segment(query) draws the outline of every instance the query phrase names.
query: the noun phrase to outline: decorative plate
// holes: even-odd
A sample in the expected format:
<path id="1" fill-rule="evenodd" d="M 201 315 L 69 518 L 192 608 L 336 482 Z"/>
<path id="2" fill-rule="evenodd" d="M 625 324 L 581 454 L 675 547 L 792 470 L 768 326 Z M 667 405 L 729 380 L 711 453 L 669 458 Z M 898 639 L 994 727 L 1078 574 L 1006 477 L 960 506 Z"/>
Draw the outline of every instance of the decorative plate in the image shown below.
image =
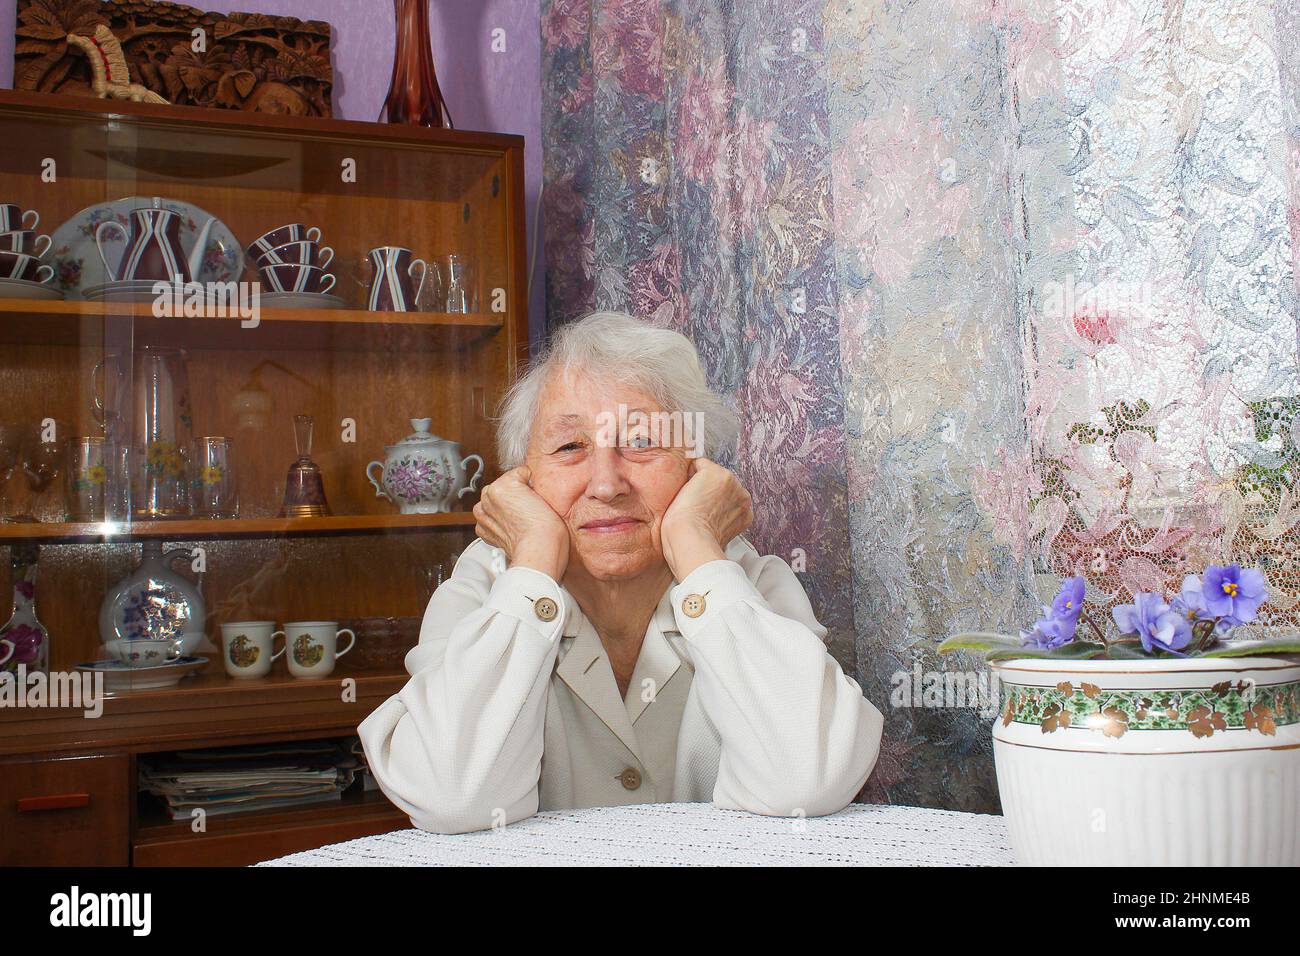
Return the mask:
<path id="1" fill-rule="evenodd" d="M 106 272 L 95 243 L 94 232 L 102 222 L 112 219 L 127 227 L 129 212 L 137 207 L 153 205 L 153 198 L 135 196 L 87 207 L 59 226 L 52 235 L 53 244 L 47 261 L 55 268 L 55 276 L 50 286 L 62 290 L 68 299 L 83 299 L 85 289 L 106 284 L 112 279 Z M 238 240 L 224 223 L 218 220 L 213 223 L 200 272 L 196 279 L 201 282 L 238 281 L 244 272 L 244 253 Z M 182 246 L 188 253 L 203 223 L 212 216 L 200 208 L 184 202 L 163 199 L 162 207 L 178 213 L 182 219 L 180 236 Z M 110 260 L 120 257 L 125 245 L 111 232 L 106 238 L 105 247 Z"/>

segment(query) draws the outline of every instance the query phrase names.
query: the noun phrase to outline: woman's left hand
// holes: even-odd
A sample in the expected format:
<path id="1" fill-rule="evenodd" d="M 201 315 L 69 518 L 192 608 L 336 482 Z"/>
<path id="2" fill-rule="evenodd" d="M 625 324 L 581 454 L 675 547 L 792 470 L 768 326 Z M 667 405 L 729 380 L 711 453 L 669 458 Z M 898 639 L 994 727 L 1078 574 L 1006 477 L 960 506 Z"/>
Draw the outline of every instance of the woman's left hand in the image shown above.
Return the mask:
<path id="1" fill-rule="evenodd" d="M 665 513 L 661 525 L 661 541 L 665 559 L 676 580 L 680 582 L 701 564 L 724 558 L 726 545 L 749 527 L 753 519 L 752 498 L 732 471 L 705 458 L 692 459 L 690 476 Z"/>

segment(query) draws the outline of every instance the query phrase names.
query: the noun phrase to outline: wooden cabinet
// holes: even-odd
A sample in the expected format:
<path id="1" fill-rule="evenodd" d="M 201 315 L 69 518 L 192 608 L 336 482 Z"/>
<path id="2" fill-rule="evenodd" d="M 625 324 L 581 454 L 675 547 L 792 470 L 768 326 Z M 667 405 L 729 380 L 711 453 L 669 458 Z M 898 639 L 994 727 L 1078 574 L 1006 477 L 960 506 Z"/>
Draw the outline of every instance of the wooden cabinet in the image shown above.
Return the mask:
<path id="1" fill-rule="evenodd" d="M 365 704 L 335 708 L 343 668 L 322 681 L 294 681 L 279 662 L 268 679 L 240 683 L 225 676 L 217 649 L 223 621 L 416 618 L 437 581 L 473 537 L 472 494 L 460 498 L 450 514 L 404 514 L 374 492 L 366 467 L 412 430 L 410 419 L 432 418 L 432 431 L 485 458 L 483 484 L 498 475 L 491 415 L 528 351 L 521 137 L 169 107 L 0 91 L 0 202 L 38 211 L 65 299 L 0 298 L 0 421 L 54 429 L 57 441 L 104 434 L 105 363 L 153 347 L 185 349 L 192 435 L 228 437 L 234 450 L 240 502 L 237 517 L 153 517 L 136 513 L 114 520 L 90 520 L 68 513 L 63 474 L 38 491 L 17 461 L 0 491 L 0 594 L 9 594 L 7 548 L 20 544 L 39 545 L 35 611 L 52 636 L 50 667 L 62 673 L 103 656 L 97 617 L 105 592 L 135 566 L 144 539 L 202 546 L 208 663 L 201 675 L 166 690 L 115 692 L 99 721 L 58 710 L 0 711 L 0 758 L 7 760 L 0 810 L 3 850 L 29 862 L 125 862 L 131 845 L 139 862 L 246 862 L 251 852 L 283 851 L 406 823 L 378 794 L 349 797 L 336 813 L 243 820 L 197 841 L 167 822 L 136 819 L 134 757 L 163 749 L 344 734 L 405 680 L 398 666 L 356 673 Z M 255 327 L 210 308 L 168 316 L 153 303 L 86 299 L 87 274 L 99 269 L 85 209 L 126 197 L 180 203 L 216 218 L 241 246 L 285 222 L 315 225 L 332 252 L 339 308 L 263 307 Z M 453 252 L 470 264 L 474 298 L 467 311 L 450 311 L 437 295 L 425 295 L 413 312 L 377 312 L 366 309 L 367 249 L 402 245 L 428 261 Z M 312 458 L 320 466 L 331 515 L 287 518 L 280 514 L 296 414 L 312 414 L 317 425 Z M 106 838 L 91 857 L 77 857 L 67 833 L 101 829 Z M 128 380 L 116 428 L 129 437 L 138 408 Z M 33 810 L 41 797 L 57 797 L 68 806 Z M 248 262 L 237 281 L 259 278 Z"/>
<path id="2" fill-rule="evenodd" d="M 130 857 L 129 829 L 131 801 L 135 793 L 129 777 L 130 757 L 124 754 L 64 757 L 55 759 L 15 759 L 0 763 L 0 865 L 87 866 L 128 864 Z"/>

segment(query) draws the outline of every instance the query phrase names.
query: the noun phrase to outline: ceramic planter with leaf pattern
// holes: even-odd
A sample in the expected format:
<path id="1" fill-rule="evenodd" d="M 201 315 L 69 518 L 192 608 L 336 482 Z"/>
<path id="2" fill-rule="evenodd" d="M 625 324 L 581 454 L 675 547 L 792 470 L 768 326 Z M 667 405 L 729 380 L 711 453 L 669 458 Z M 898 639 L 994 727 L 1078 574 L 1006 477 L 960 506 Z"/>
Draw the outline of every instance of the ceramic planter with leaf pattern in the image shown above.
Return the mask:
<path id="1" fill-rule="evenodd" d="M 1300 865 L 1300 815 L 1295 804 L 1300 791 L 1300 662 L 1280 658 L 1242 657 L 1069 662 L 1028 658 L 992 662 L 1001 682 L 1002 710 L 993 727 L 995 764 L 1003 809 L 1018 860 L 1025 864 L 1133 866 Z"/>
<path id="2" fill-rule="evenodd" d="M 1300 865 L 1300 655 L 1300 642 L 1294 637 L 1252 642 L 1226 640 L 1255 619 L 1269 592 L 1262 571 L 1233 565 L 1207 567 L 1201 576 L 1187 575 L 1177 596 L 1141 591 L 1111 609 L 1112 626 L 1089 615 L 1087 585 L 1082 577 L 1067 578 L 1034 627 L 1016 637 L 989 633 L 956 634 L 941 644 L 940 652 L 981 651 L 1001 680 L 1001 712 L 992 729 L 1000 795 L 1013 846 L 1021 863 L 1053 866 Z"/>

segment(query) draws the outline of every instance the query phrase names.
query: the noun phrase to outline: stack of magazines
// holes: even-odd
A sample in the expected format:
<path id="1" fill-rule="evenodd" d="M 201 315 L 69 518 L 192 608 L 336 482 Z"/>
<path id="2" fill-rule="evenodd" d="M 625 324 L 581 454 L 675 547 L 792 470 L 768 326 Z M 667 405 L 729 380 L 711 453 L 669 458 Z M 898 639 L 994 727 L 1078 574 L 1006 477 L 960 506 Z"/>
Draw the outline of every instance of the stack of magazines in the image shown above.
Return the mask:
<path id="1" fill-rule="evenodd" d="M 345 743 L 342 747 L 334 741 L 308 741 L 197 750 L 142 756 L 139 762 L 139 788 L 162 798 L 172 819 L 191 819 L 197 809 L 212 814 L 276 809 L 337 800 L 352 783 L 359 764 Z"/>
<path id="2" fill-rule="evenodd" d="M 364 751 L 359 737 L 354 736 L 341 741 L 340 745 L 356 760 L 356 775 L 362 782 L 363 791 L 380 790 L 379 784 L 368 766 L 368 759 Z"/>

